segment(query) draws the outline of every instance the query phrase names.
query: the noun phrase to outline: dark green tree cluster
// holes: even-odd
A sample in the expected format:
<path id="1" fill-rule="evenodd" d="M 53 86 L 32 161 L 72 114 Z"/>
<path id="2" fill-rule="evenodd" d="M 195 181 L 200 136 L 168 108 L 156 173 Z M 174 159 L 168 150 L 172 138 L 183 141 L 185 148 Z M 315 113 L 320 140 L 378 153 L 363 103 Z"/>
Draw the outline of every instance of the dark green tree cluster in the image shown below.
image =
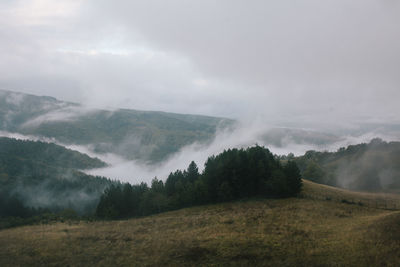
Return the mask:
<path id="1" fill-rule="evenodd" d="M 257 196 L 266 197 L 287 197 L 296 195 L 300 190 L 302 186 L 300 172 L 295 162 L 289 161 L 283 167 L 268 149 L 258 146 L 245 149 L 229 149 L 218 155 L 209 157 L 205 165 L 205 169 L 201 175 L 197 166 L 193 160 L 185 171 L 178 170 L 170 174 L 165 182 L 154 178 L 150 188 L 146 184 L 134 185 L 127 184 L 112 186 L 106 190 L 102 196 L 96 212 L 99 217 L 106 218 L 120 218 L 145 215 L 189 206 L 229 201 Z"/>
<path id="2" fill-rule="evenodd" d="M 105 166 L 105 163 L 99 160 L 55 144 L 40 142 L 18 140 L 10 138 L 0 137 L 0 219 L 9 217 L 28 218 L 44 212 L 59 212 L 65 209 L 72 209 L 81 215 L 90 215 L 94 213 L 99 199 L 105 188 L 109 187 L 113 182 L 105 178 L 91 176 L 77 170 Z"/>

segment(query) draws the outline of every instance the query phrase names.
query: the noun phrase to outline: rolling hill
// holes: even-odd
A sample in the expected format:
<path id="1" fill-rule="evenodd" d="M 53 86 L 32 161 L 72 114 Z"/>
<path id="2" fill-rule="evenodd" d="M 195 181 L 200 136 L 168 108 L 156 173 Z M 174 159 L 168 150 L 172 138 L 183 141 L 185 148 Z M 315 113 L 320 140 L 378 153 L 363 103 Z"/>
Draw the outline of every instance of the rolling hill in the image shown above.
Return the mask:
<path id="1" fill-rule="evenodd" d="M 365 205 L 351 204 L 351 199 L 357 198 L 358 194 L 304 181 L 304 188 L 301 198 L 277 199 L 258 199 L 189 208 L 147 217 L 120 221 L 76 222 L 58 223 L 46 225 L 27 226 L 0 231 L 0 266 L 28 265 L 37 266 L 43 265 L 104 266 L 116 265 L 121 266 L 252 266 L 396 266 L 400 260 L 398 249 L 400 245 L 400 215 L 399 211 L 381 209 Z M 330 200 L 329 196 L 338 194 L 348 202 Z M 375 194 L 365 196 L 371 201 L 375 200 Z"/>
<path id="2" fill-rule="evenodd" d="M 45 96 L 39 96 L 0 90 L 0 130 L 28 135 L 50 138 L 64 144 L 75 144 L 88 146 L 97 153 L 114 153 L 128 159 L 140 160 L 151 163 L 160 162 L 184 146 L 196 142 L 209 142 L 214 137 L 218 127 L 227 127 L 233 124 L 233 120 L 206 116 L 178 114 L 163 112 L 130 110 L 126 109 L 108 110 L 90 109 L 78 104 L 60 101 L 54 98 Z"/>

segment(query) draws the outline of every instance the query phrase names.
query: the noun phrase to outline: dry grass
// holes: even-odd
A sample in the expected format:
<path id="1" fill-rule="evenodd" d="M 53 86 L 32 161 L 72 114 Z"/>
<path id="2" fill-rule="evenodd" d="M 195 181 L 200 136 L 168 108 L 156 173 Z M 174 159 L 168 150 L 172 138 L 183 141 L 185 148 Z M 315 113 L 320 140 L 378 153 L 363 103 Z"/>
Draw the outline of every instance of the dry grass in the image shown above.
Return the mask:
<path id="1" fill-rule="evenodd" d="M 318 184 L 307 180 L 303 180 L 303 189 L 299 197 L 314 199 L 350 203 L 370 207 L 382 209 L 395 210 L 400 210 L 400 194 L 381 193 L 377 193 L 357 192 L 347 190 L 326 185 Z"/>
<path id="2" fill-rule="evenodd" d="M 41 265 L 52 266 L 191 266 L 195 265 L 228 266 L 391 266 L 397 266 L 400 261 L 400 212 L 347 204 L 333 201 L 324 201 L 307 198 L 293 198 L 278 200 L 255 200 L 191 208 L 138 219 L 71 224 L 63 223 L 48 225 L 28 226 L 0 231 L 0 266 L 37 266 Z M 314 192 L 320 185 L 306 183 L 304 191 Z M 330 193 L 329 188 L 320 187 Z"/>

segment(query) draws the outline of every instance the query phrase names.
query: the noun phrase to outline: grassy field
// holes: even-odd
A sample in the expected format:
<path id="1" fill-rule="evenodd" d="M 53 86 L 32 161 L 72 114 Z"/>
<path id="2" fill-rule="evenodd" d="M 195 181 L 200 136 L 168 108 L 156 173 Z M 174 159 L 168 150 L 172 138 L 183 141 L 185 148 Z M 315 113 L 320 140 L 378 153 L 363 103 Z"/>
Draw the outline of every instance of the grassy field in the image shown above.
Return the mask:
<path id="1" fill-rule="evenodd" d="M 339 188 L 326 185 L 318 184 L 307 180 L 303 180 L 303 189 L 299 196 L 303 198 L 318 200 L 324 200 L 336 202 L 339 202 L 381 209 L 392 210 L 400 210 L 400 194 L 384 193 L 379 193 L 357 192 L 351 191 L 344 189 Z"/>
<path id="2" fill-rule="evenodd" d="M 195 265 L 228 266 L 400 266 L 400 211 L 382 209 L 365 205 L 351 204 L 351 198 L 355 204 L 361 197 L 372 201 L 382 197 L 372 194 L 354 193 L 305 181 L 302 197 L 277 200 L 268 199 L 252 200 L 190 208 L 137 219 L 114 221 L 63 223 L 22 227 L 0 231 L 0 266 L 120 266 L 191 266 Z M 393 195 L 394 199 L 400 200 L 397 196 Z M 347 203 L 341 200 L 348 198 Z"/>

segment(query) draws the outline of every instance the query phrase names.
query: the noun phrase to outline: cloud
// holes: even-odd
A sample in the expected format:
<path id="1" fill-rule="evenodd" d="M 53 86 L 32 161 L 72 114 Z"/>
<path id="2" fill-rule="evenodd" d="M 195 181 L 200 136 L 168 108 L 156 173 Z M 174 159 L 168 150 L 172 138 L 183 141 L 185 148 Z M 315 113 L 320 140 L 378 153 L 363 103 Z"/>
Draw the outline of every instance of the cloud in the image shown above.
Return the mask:
<path id="1" fill-rule="evenodd" d="M 36 127 L 42 124 L 50 122 L 54 122 L 73 121 L 84 115 L 96 112 L 98 111 L 81 106 L 68 106 L 62 107 L 59 109 L 53 110 L 38 116 L 22 124 L 21 127 L 24 128 Z"/>
<path id="2" fill-rule="evenodd" d="M 124 1 L 84 0 L 64 1 L 31 0 L 27 1 L 2 1 L 0 12 L 0 72 L 0 88 L 51 96 L 101 107 L 107 106 L 248 118 L 256 116 L 284 121 L 303 120 L 328 123 L 374 120 L 389 122 L 398 122 L 399 107 L 396 100 L 400 97 L 399 85 L 400 39 L 400 5 L 395 1 L 356 0 L 351 2 L 345 0 L 331 1 L 304 0 L 287 3 L 283 1 L 215 1 L 209 0 L 193 2 L 151 0 L 147 1 Z"/>
<path id="3" fill-rule="evenodd" d="M 18 107 L 19 106 L 23 103 L 25 96 L 24 94 L 13 93 L 9 93 L 5 98 L 5 102 L 7 103 Z M 5 94 L 7 92 L 1 92 Z"/>
<path id="4" fill-rule="evenodd" d="M 273 153 L 279 155 L 285 155 L 292 153 L 297 156 L 303 155 L 307 150 L 326 151 L 337 151 L 339 148 L 361 143 L 367 143 L 374 138 L 379 137 L 388 141 L 400 141 L 400 134 L 391 135 L 387 135 L 377 132 L 364 133 L 360 135 L 347 135 L 338 137 L 331 142 L 321 143 L 311 139 L 306 142 L 300 141 L 296 138 L 296 130 L 290 135 L 283 136 L 279 145 L 269 140 L 266 140 L 264 136 L 272 130 L 277 129 L 275 126 L 264 124 L 260 121 L 244 123 L 238 124 L 234 130 L 223 130 L 218 132 L 214 140 L 208 144 L 204 144 L 194 143 L 183 148 L 165 161 L 155 165 L 147 165 L 137 161 L 128 161 L 118 156 L 111 154 L 106 154 L 100 155 L 89 151 L 88 155 L 99 158 L 110 165 L 108 167 L 86 171 L 88 174 L 104 176 L 119 180 L 136 184 L 143 181 L 149 183 L 155 176 L 164 181 L 168 177 L 169 173 L 178 169 L 183 170 L 187 168 L 191 161 L 195 161 L 201 171 L 208 157 L 219 154 L 226 149 L 237 148 L 246 148 L 257 144 L 265 146 Z M 321 133 L 310 130 L 302 129 L 311 135 L 319 136 Z M 85 151 L 78 148 L 76 150 L 86 153 Z"/>
<path id="5" fill-rule="evenodd" d="M 13 139 L 21 140 L 40 141 L 50 143 L 54 143 L 56 142 L 55 139 L 51 138 L 34 136 L 32 135 L 27 135 L 16 133 L 4 131 L 0 131 L 0 137 L 15 138 Z"/>
<path id="6" fill-rule="evenodd" d="M 166 161 L 153 165 L 148 165 L 140 161 L 130 161 L 112 153 L 100 154 L 95 152 L 94 145 L 85 146 L 79 145 L 67 145 L 60 143 L 53 139 L 6 132 L 0 132 L 0 136 L 13 138 L 57 143 L 71 149 L 100 159 L 109 165 L 104 168 L 94 169 L 84 171 L 89 174 L 103 176 L 122 181 L 132 183 L 149 182 L 156 176 L 160 179 L 164 180 L 168 177 L 169 173 L 179 169 L 186 169 L 190 162 L 194 160 L 202 171 L 205 162 L 209 156 L 220 154 L 223 150 L 233 148 L 245 148 L 256 144 L 263 145 L 271 150 L 274 154 L 281 155 L 286 155 L 290 153 L 297 155 L 303 155 L 307 150 L 328 151 L 335 151 L 341 147 L 346 147 L 353 144 L 367 143 L 375 137 L 379 137 L 387 141 L 400 141 L 400 130 L 395 129 L 391 131 L 379 127 L 371 128 L 355 128 L 354 132 L 346 127 L 337 130 L 336 135 L 328 134 L 318 131 L 318 127 L 314 129 L 310 128 L 283 128 L 276 125 L 269 124 L 262 119 L 239 122 L 234 129 L 227 129 L 218 131 L 214 140 L 207 144 L 194 143 L 183 148 L 178 152 L 170 156 Z M 126 145 L 131 145 L 131 143 L 136 141 L 132 139 L 126 139 Z"/>

